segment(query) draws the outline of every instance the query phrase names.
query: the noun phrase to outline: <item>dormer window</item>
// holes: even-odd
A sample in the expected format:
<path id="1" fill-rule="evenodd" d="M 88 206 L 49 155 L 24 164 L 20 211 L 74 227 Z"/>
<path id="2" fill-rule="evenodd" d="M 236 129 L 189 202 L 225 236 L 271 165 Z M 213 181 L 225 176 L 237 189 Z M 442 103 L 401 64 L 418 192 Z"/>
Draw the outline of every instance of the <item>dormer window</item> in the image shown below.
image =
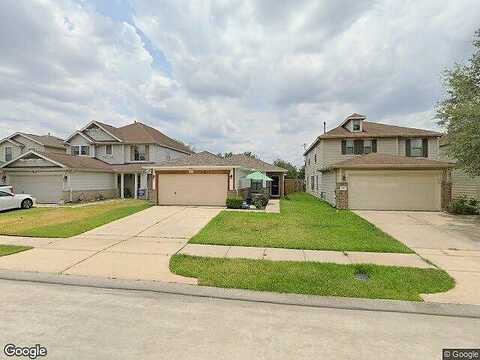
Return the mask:
<path id="1" fill-rule="evenodd" d="M 13 158 L 13 152 L 12 147 L 5 147 L 5 162 L 11 161 Z"/>
<path id="2" fill-rule="evenodd" d="M 72 146 L 71 149 L 71 154 L 74 156 L 78 156 L 80 155 L 85 156 L 89 156 L 90 154 L 90 146 L 86 145 L 88 146 Z"/>
<path id="3" fill-rule="evenodd" d="M 361 131 L 361 120 L 352 120 L 352 130 L 353 132 L 357 132 Z"/>

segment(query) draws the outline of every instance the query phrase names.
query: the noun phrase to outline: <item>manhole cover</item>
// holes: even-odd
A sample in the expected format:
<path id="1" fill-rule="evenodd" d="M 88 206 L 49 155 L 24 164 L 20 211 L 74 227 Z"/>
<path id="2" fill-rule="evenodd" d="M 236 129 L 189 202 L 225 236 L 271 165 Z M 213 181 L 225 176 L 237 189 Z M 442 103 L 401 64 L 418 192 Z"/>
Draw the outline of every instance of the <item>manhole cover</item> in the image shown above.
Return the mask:
<path id="1" fill-rule="evenodd" d="M 357 273 L 354 275 L 355 279 L 362 281 L 367 281 L 369 280 L 369 276 L 367 274 L 363 273 Z"/>

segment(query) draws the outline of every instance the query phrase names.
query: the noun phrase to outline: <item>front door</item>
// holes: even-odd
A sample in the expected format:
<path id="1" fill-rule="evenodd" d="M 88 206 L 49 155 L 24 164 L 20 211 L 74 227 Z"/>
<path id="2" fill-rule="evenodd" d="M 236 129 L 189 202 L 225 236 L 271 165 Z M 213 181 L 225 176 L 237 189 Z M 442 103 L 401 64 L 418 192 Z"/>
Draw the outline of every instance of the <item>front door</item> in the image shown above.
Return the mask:
<path id="1" fill-rule="evenodd" d="M 272 196 L 279 196 L 280 192 L 279 185 L 279 176 L 269 176 L 272 178 L 271 193 Z"/>

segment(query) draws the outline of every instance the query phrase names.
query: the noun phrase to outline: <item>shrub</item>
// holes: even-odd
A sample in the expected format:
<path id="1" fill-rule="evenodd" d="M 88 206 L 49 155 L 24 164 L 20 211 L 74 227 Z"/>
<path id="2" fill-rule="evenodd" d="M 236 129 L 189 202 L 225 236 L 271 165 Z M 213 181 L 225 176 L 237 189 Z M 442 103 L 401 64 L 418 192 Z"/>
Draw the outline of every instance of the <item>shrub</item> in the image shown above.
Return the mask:
<path id="1" fill-rule="evenodd" d="M 252 200 L 254 206 L 258 209 L 262 209 L 266 207 L 268 203 L 269 199 L 267 195 L 265 194 L 261 194 L 257 196 Z"/>
<path id="2" fill-rule="evenodd" d="M 466 215 L 474 215 L 479 213 L 479 201 L 473 198 L 467 200 L 466 196 L 462 196 L 462 197 L 454 199 L 451 203 L 448 208 L 448 212 L 453 214 Z"/>
<path id="3" fill-rule="evenodd" d="M 226 200 L 226 207 L 230 209 L 238 209 L 242 208 L 243 199 L 239 197 L 228 197 Z"/>

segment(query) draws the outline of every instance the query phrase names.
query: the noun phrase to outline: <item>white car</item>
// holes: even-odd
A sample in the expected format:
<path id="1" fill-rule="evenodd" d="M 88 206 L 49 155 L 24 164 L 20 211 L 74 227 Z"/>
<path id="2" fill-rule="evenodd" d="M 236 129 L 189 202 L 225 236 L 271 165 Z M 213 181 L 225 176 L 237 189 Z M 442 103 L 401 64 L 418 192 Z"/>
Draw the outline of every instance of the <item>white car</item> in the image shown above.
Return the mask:
<path id="1" fill-rule="evenodd" d="M 25 194 L 14 194 L 13 187 L 9 186 L 0 186 L 0 211 L 22 208 L 23 209 L 28 209 L 34 206 L 36 201 L 31 195 Z"/>

